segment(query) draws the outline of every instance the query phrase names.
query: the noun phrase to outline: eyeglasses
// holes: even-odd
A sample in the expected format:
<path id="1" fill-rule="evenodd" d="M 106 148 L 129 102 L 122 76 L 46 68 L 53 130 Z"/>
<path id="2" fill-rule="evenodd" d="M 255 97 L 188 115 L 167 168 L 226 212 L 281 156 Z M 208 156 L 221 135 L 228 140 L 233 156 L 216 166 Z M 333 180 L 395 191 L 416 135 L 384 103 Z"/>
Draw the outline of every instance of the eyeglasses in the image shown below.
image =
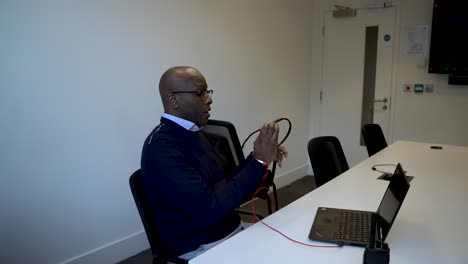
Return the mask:
<path id="1" fill-rule="evenodd" d="M 200 90 L 184 91 L 173 91 L 172 94 L 185 93 L 191 93 L 195 94 L 200 97 L 205 97 L 213 94 L 213 90 L 211 89 L 209 90 Z"/>

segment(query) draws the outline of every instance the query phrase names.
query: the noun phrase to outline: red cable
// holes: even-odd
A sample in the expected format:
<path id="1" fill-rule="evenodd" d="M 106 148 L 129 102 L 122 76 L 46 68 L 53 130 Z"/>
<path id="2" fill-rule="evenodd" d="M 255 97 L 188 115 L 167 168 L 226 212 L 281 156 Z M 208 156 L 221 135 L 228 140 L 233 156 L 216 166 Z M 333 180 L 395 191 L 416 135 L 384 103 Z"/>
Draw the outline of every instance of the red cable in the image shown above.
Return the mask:
<path id="1" fill-rule="evenodd" d="M 308 244 L 291 238 L 287 236 L 280 231 L 267 224 L 260 219 L 258 217 L 255 212 L 254 201 L 254 199 L 259 190 L 264 189 L 269 189 L 265 187 L 260 187 L 255 193 L 252 199 L 251 204 L 251 208 L 252 214 L 257 220 L 258 221 L 272 230 L 276 232 L 287 239 L 291 241 L 305 246 L 323 248 L 333 248 L 342 247 L 338 245 L 328 245 L 330 246 L 324 245 L 318 245 Z"/>
<path id="2" fill-rule="evenodd" d="M 251 206 L 252 216 L 256 218 L 256 220 L 260 222 L 272 230 L 276 232 L 285 238 L 291 241 L 305 246 L 323 248 L 337 248 L 342 246 L 336 245 L 315 245 L 302 242 L 291 238 L 287 236 L 278 230 L 272 227 L 264 222 L 260 219 L 258 217 L 255 212 L 254 200 L 257 194 L 260 190 L 264 189 L 268 190 L 267 195 L 271 194 L 270 193 L 270 189 L 265 187 L 262 187 L 265 181 L 268 176 L 268 166 L 265 162 L 265 166 L 266 172 L 264 178 L 261 185 L 260 186 L 256 191 L 253 196 L 251 202 Z M 260 144 L 259 144 L 261 147 L 261 132 L 260 130 L 259 136 L 259 140 Z M 273 212 L 274 212 L 278 209 L 274 208 Z M 275 202 L 274 197 L 271 198 L 273 198 L 273 202 Z"/>

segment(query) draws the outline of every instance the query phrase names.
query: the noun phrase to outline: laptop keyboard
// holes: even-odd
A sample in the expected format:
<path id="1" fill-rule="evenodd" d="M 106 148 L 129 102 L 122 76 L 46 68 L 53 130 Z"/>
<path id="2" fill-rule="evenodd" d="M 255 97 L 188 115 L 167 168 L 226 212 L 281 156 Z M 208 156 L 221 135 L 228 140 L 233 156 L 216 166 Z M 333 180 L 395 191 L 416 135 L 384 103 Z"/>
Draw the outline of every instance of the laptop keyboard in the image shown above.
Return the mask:
<path id="1" fill-rule="evenodd" d="M 339 231 L 335 236 L 335 239 L 339 239 L 360 242 L 368 242 L 369 238 L 369 228 L 371 220 L 371 214 L 362 212 L 344 211 L 346 212 L 342 212 Z"/>

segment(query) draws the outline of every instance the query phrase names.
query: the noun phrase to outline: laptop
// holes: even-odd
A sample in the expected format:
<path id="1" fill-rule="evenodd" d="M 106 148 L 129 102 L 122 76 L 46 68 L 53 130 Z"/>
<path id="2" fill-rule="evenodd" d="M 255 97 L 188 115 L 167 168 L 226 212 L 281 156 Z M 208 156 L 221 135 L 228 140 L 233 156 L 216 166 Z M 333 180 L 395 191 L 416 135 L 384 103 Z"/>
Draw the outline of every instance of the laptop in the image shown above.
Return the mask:
<path id="1" fill-rule="evenodd" d="M 366 246 L 373 245 L 376 239 L 382 242 L 384 242 L 396 217 L 410 186 L 404 171 L 399 163 L 398 163 L 387 189 L 378 208 L 377 212 L 373 212 L 321 207 L 318 208 L 312 227 L 309 234 L 309 239 L 318 241 L 335 243 L 339 245 L 349 245 Z"/>

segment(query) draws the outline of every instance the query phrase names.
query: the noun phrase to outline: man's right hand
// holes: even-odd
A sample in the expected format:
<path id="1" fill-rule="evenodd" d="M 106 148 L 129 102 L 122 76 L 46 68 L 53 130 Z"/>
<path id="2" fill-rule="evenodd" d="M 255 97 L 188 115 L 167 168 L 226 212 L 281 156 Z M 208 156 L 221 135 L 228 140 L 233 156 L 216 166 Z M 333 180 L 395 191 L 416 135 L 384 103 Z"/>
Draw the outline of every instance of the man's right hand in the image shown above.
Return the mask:
<path id="1" fill-rule="evenodd" d="M 278 147 L 278 142 L 279 128 L 278 123 L 272 122 L 270 123 L 264 124 L 261 128 L 258 136 L 254 143 L 254 149 L 253 156 L 257 159 L 269 164 L 276 159 L 277 155 Z"/>

